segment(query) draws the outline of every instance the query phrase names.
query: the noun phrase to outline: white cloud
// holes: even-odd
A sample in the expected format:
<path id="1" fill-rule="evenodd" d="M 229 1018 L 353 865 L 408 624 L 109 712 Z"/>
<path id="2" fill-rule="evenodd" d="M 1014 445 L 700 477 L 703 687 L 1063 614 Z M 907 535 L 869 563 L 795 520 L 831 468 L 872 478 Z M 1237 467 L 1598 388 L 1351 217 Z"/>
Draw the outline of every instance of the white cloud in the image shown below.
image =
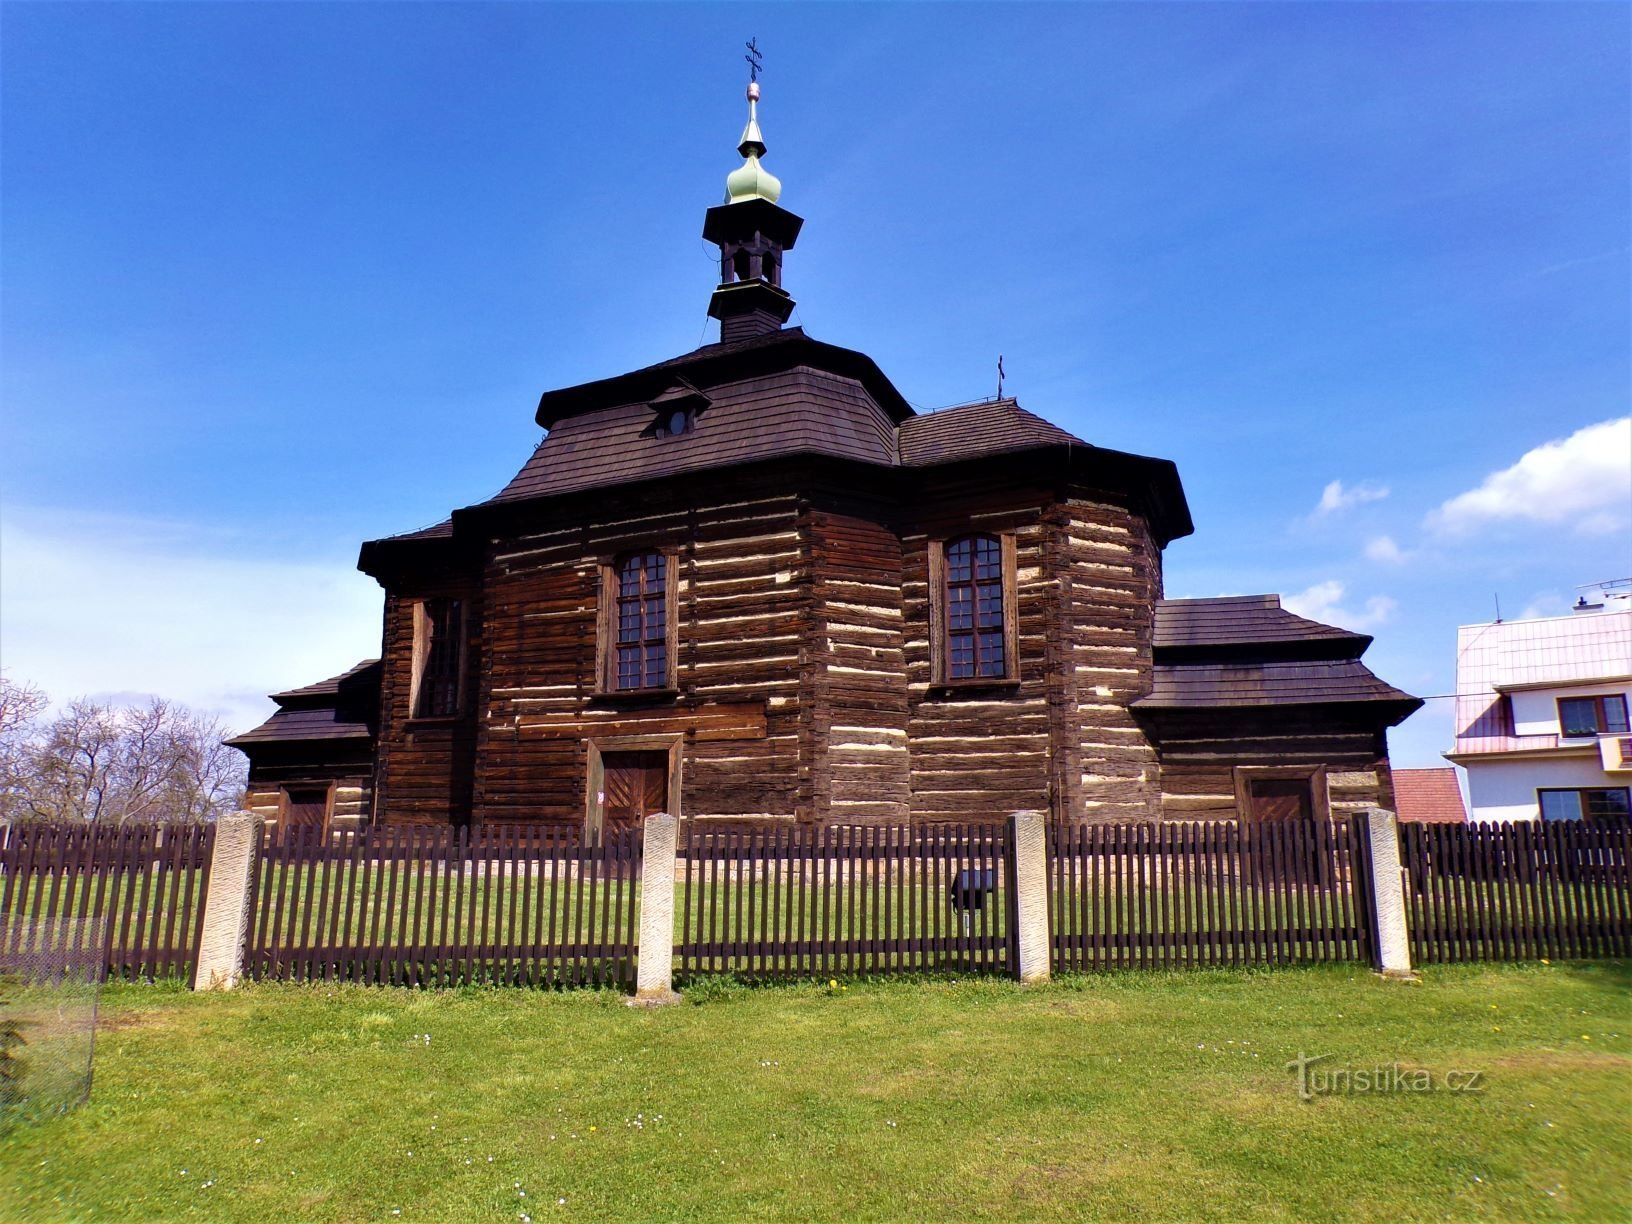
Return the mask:
<path id="1" fill-rule="evenodd" d="M 1602 534 L 1623 528 L 1632 510 L 1632 420 L 1632 416 L 1584 427 L 1566 438 L 1545 443 L 1523 454 L 1514 465 L 1488 475 L 1479 486 L 1449 499 L 1427 517 L 1428 528 L 1445 535 L 1463 535 L 1495 522 L 1512 521 L 1567 525 L 1584 534 Z"/>
<path id="2" fill-rule="evenodd" d="M 1363 551 L 1366 558 L 1372 561 L 1390 564 L 1401 564 L 1407 559 L 1408 555 L 1389 535 L 1381 535 L 1368 540 Z"/>
<path id="3" fill-rule="evenodd" d="M 1398 606 L 1397 601 L 1385 595 L 1370 596 L 1359 611 L 1352 611 L 1341 605 L 1347 590 L 1341 581 L 1329 580 L 1315 584 L 1301 592 L 1283 597 L 1282 606 L 1295 614 L 1313 620 L 1353 630 L 1358 630 L 1381 624 L 1389 620 Z"/>
<path id="4" fill-rule="evenodd" d="M 1390 493 L 1389 487 L 1370 482 L 1364 482 L 1347 489 L 1341 480 L 1333 480 L 1325 486 L 1311 517 L 1319 518 L 1387 498 Z"/>
<path id="5" fill-rule="evenodd" d="M 80 696 L 160 695 L 221 716 L 232 730 L 248 729 L 273 709 L 263 694 L 330 676 L 379 651 L 381 594 L 374 582 L 341 560 L 307 563 L 255 555 L 255 542 L 170 524 L 8 510 L 0 523 L 0 657 L 11 678 L 37 683 L 58 703 Z"/>

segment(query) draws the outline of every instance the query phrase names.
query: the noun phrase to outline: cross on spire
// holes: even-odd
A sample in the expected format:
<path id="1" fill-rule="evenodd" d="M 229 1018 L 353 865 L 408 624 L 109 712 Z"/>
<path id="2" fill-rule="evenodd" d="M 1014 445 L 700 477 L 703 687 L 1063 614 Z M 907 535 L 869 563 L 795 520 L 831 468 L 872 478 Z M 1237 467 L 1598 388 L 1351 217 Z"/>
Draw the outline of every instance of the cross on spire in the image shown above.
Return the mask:
<path id="1" fill-rule="evenodd" d="M 748 52 L 744 57 L 750 68 L 750 83 L 757 83 L 759 73 L 762 71 L 762 53 L 757 47 L 757 36 L 745 43 Z"/>

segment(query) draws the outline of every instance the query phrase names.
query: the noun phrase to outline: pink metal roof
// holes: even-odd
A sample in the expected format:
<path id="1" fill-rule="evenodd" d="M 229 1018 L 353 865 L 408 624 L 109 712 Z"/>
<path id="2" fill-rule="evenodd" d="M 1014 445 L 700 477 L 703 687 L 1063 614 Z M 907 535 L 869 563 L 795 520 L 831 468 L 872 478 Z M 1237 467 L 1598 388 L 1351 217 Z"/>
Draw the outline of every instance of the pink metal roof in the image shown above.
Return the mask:
<path id="1" fill-rule="evenodd" d="M 1456 753 L 1485 753 L 1554 748 L 1560 746 L 1556 735 L 1516 736 L 1513 731 L 1509 704 L 1496 689 L 1555 684 L 1562 686 L 1632 675 L 1632 610 L 1463 626 L 1458 631 L 1456 722 Z"/>

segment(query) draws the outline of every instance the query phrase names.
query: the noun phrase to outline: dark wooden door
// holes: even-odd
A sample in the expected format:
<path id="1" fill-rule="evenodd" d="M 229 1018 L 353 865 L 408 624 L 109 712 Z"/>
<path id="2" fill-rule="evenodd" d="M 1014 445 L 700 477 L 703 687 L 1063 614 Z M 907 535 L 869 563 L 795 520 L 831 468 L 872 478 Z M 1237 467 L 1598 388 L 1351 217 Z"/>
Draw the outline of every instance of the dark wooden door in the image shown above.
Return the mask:
<path id="1" fill-rule="evenodd" d="M 664 810 L 668 802 L 668 754 L 664 752 L 611 752 L 603 755 L 604 785 L 602 838 L 622 830 L 640 827 L 645 817 Z"/>
<path id="2" fill-rule="evenodd" d="M 1311 820 L 1313 816 L 1311 786 L 1308 779 L 1295 778 L 1283 779 L 1270 778 L 1266 779 L 1253 779 L 1250 783 L 1250 819 L 1259 823 L 1292 820 Z"/>
<path id="3" fill-rule="evenodd" d="M 327 817 L 329 790 L 328 786 L 291 786 L 284 789 L 285 800 L 283 814 L 283 821 L 289 825 L 324 825 Z"/>
<path id="4" fill-rule="evenodd" d="M 1283 879 L 1295 882 L 1324 880 L 1330 873 L 1313 836 L 1313 797 L 1310 780 L 1306 778 L 1259 778 L 1250 781 L 1248 839 L 1252 876 L 1263 884 Z"/>

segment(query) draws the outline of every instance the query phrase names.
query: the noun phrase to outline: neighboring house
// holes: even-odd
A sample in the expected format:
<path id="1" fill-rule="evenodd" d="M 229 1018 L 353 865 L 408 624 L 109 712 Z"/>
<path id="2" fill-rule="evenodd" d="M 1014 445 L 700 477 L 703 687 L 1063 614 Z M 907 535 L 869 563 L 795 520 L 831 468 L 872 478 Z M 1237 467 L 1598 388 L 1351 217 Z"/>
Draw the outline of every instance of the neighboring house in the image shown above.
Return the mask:
<path id="1" fill-rule="evenodd" d="M 1467 817 L 1456 769 L 1451 767 L 1398 769 L 1393 771 L 1396 812 L 1400 820 L 1424 823 L 1467 823 Z"/>
<path id="2" fill-rule="evenodd" d="M 503 491 L 429 528 L 364 544 L 358 564 L 385 588 L 385 623 L 374 729 L 339 708 L 289 707 L 237 742 L 252 754 L 250 793 L 268 814 L 313 817 L 297 796 L 336 747 L 313 726 L 346 728 L 345 743 L 374 746 L 372 816 L 378 821 L 534 821 L 581 829 L 590 839 L 654 813 L 840 824 L 995 820 L 1016 809 L 1043 809 L 1059 822 L 1202 815 L 1288 820 L 1392 802 L 1385 733 L 1421 703 L 1375 678 L 1359 660 L 1371 638 L 1292 616 L 1275 597 L 1162 601 L 1163 548 L 1194 529 L 1172 462 L 1096 447 L 1005 398 L 919 415 L 870 358 L 783 327 L 793 307 L 782 273 L 803 221 L 779 206 L 752 105 L 725 203 L 708 211 L 703 235 L 720 248 L 721 280 L 709 304 L 721 341 L 643 369 L 544 394 L 534 417 L 547 435 Z"/>
<path id="3" fill-rule="evenodd" d="M 1568 616 L 1464 626 L 1459 630 L 1455 748 L 1445 756 L 1467 770 L 1470 812 L 1474 821 L 1548 820 L 1627 820 L 1632 782 L 1632 733 L 1627 716 L 1632 700 L 1632 605 L 1620 583 L 1606 585 L 1607 597 L 1596 603 L 1583 602 Z"/>

